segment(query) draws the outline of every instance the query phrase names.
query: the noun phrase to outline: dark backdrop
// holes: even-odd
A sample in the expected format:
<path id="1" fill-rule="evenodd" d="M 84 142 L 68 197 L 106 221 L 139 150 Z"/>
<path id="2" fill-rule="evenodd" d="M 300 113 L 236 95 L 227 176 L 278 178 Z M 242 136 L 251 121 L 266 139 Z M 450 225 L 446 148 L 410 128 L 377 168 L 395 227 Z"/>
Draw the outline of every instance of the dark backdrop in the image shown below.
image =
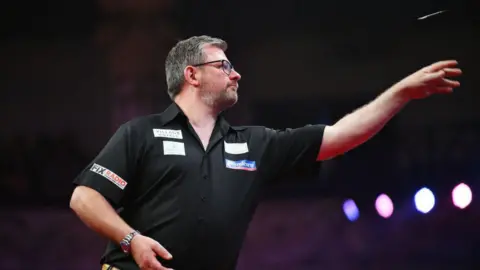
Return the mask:
<path id="1" fill-rule="evenodd" d="M 139 115 L 161 112 L 169 103 L 164 78 L 163 62 L 168 51 L 177 41 L 192 35 L 208 34 L 226 39 L 229 43 L 228 56 L 242 75 L 239 103 L 227 113 L 233 124 L 260 125 L 281 128 L 317 123 L 332 124 L 342 116 L 369 101 L 398 80 L 424 66 L 442 59 L 457 59 L 464 72 L 460 87 L 453 95 L 437 96 L 411 103 L 372 140 L 345 155 L 324 163 L 320 176 L 316 180 L 287 179 L 270 187 L 252 223 L 239 263 L 239 269 L 467 269 L 478 264 L 478 242 L 479 208 L 476 196 L 480 174 L 478 152 L 480 148 L 480 101 L 478 72 L 480 37 L 478 1 L 333 1 L 167 1 L 141 0 L 133 1 L 85 1 L 5 2 L 1 10 L 0 70 L 1 156 L 2 225 L 0 231 L 3 240 L 0 264 L 2 269 L 96 269 L 105 241 L 87 229 L 67 208 L 72 188 L 71 181 L 102 147 L 119 124 Z M 416 190 L 426 185 L 436 194 L 437 204 L 431 213 L 424 215 L 417 213 L 412 202 Z M 460 182 L 468 183 L 473 191 L 473 203 L 465 210 L 456 209 L 451 202 L 451 189 Z M 380 218 L 373 207 L 379 193 L 386 193 L 393 199 L 395 211 L 390 219 Z M 348 221 L 342 210 L 342 201 L 353 197 L 360 209 L 360 218 L 355 222 Z M 419 22 L 418 17 L 444 9 L 449 12 Z"/>

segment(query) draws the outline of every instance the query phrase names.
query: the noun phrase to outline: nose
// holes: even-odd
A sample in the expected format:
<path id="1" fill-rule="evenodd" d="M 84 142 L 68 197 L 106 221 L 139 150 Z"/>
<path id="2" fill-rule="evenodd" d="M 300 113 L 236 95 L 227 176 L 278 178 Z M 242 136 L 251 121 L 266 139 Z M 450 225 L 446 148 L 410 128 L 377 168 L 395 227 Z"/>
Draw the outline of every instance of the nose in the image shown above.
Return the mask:
<path id="1" fill-rule="evenodd" d="M 231 80 L 239 81 L 241 78 L 240 72 L 239 74 L 236 70 L 232 70 L 232 72 L 231 72 L 229 77 L 230 77 Z"/>

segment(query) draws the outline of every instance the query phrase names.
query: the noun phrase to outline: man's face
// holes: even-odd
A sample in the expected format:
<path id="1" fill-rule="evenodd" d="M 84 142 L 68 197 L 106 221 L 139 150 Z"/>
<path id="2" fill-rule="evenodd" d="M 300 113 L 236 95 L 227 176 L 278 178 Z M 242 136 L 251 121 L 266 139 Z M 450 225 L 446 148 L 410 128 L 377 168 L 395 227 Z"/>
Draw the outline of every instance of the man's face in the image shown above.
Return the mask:
<path id="1" fill-rule="evenodd" d="M 201 98 L 207 104 L 223 110 L 232 106 L 237 102 L 238 98 L 237 91 L 239 86 L 238 82 L 241 77 L 239 73 L 232 69 L 227 69 L 230 62 L 224 63 L 219 60 L 228 60 L 223 50 L 213 46 L 207 46 L 203 49 L 205 57 L 205 62 L 219 61 L 203 65 L 199 68 L 200 75 L 199 79 L 200 83 L 199 92 Z"/>

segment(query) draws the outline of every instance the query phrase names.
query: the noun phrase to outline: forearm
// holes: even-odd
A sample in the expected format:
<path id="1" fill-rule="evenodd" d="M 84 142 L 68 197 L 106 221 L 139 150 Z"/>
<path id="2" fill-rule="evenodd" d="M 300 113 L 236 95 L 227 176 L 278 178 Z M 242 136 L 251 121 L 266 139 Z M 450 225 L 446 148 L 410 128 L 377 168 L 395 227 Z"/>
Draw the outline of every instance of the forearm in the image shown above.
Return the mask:
<path id="1" fill-rule="evenodd" d="M 366 105 L 347 115 L 334 124 L 333 128 L 335 129 L 337 152 L 344 153 L 365 142 L 381 130 L 389 120 L 401 110 L 407 103 L 409 99 L 402 94 L 401 93 L 399 86 L 393 86 Z"/>
<path id="2" fill-rule="evenodd" d="M 129 233 L 133 231 L 133 230 L 116 212 L 110 204 L 101 194 L 94 190 L 87 187 L 80 186 L 75 189 L 71 199 L 70 206 L 80 219 L 90 228 L 96 232 L 118 243 Z"/>

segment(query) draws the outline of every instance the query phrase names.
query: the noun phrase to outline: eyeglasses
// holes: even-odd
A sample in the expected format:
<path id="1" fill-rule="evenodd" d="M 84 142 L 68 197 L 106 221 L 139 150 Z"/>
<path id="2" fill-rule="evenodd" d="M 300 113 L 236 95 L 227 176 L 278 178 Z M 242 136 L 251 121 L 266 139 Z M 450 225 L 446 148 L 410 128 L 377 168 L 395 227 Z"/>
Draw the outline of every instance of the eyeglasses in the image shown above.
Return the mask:
<path id="1" fill-rule="evenodd" d="M 232 64 L 229 61 L 225 60 L 214 60 L 216 61 L 211 61 L 203 63 L 193 65 L 191 66 L 197 67 L 209 64 L 216 63 L 220 63 L 220 61 L 222 65 L 221 66 L 222 70 L 229 76 L 233 70 L 234 68 Z"/>

